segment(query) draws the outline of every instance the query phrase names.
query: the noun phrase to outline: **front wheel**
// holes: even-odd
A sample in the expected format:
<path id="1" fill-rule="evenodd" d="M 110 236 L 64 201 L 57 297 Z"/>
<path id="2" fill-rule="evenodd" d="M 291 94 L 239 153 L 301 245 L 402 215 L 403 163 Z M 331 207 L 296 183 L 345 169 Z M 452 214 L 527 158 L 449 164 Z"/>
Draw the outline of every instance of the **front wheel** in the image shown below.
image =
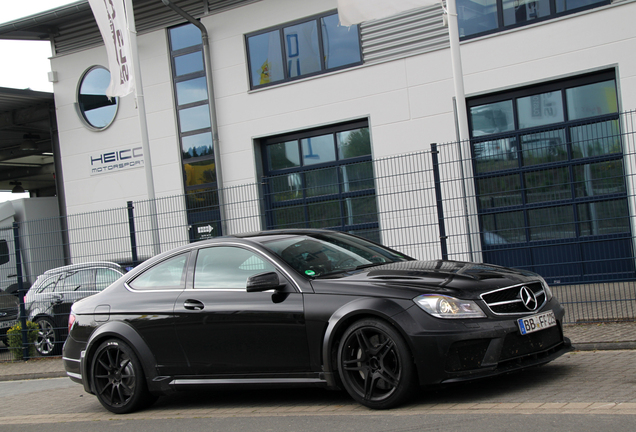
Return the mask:
<path id="1" fill-rule="evenodd" d="M 47 356 L 60 354 L 61 350 L 61 343 L 58 331 L 55 328 L 55 323 L 49 318 L 43 317 L 35 320 L 39 327 L 37 337 L 35 343 L 35 350 L 42 356 Z"/>
<path id="2" fill-rule="evenodd" d="M 154 398 L 149 393 L 145 382 L 145 378 L 141 364 L 133 350 L 126 344 L 121 341 L 113 339 L 106 341 L 99 346 L 93 358 L 91 373 L 92 387 L 100 403 L 108 410 L 117 414 L 128 413 L 146 406 L 153 402 Z"/>
<path id="3" fill-rule="evenodd" d="M 415 368 L 407 345 L 402 337 L 395 329 L 385 322 L 375 319 L 366 319 L 357 322 L 350 326 L 343 335 L 338 350 L 338 366 L 341 379 L 346 390 L 354 399 L 363 405 L 375 409 L 385 409 L 394 407 L 402 403 L 408 398 L 415 387 L 417 382 Z"/>

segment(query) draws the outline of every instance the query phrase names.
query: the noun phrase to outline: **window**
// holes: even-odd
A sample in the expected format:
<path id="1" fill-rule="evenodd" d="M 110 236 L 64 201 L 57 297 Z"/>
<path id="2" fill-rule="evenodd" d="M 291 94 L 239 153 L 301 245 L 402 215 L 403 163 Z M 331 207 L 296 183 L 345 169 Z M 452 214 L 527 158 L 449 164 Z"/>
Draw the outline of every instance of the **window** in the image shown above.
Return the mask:
<path id="1" fill-rule="evenodd" d="M 95 277 L 93 269 L 87 269 L 65 274 L 59 282 L 64 285 L 61 291 L 65 292 L 80 291 L 89 291 L 94 290 Z M 59 285 L 55 292 L 60 292 Z"/>
<path id="2" fill-rule="evenodd" d="M 197 261 L 195 268 L 194 285 L 194 289 L 240 289 L 245 290 L 248 278 L 253 275 L 262 273 L 275 271 L 274 265 L 259 255 L 249 250 L 237 247 L 212 247 L 199 250 Z"/>
<path id="3" fill-rule="evenodd" d="M 257 88 L 356 65 L 362 63 L 358 25 L 347 27 L 340 26 L 337 13 L 331 13 L 265 30 L 246 36 L 246 40 L 251 88 Z"/>
<path id="4" fill-rule="evenodd" d="M 369 130 L 366 120 L 327 128 L 310 130 L 288 135 L 269 138 L 262 141 L 263 148 L 267 209 L 267 229 L 282 228 L 328 228 L 357 233 L 377 241 L 378 220 Z"/>
<path id="5" fill-rule="evenodd" d="M 597 249 L 606 242 L 606 257 L 595 257 L 594 277 L 625 276 L 633 271 L 627 190 L 625 184 L 616 87 L 613 70 L 509 92 L 472 99 L 468 103 L 479 210 L 484 247 L 484 259 L 497 264 L 527 267 L 565 283 L 590 274 L 585 268 L 572 264 L 579 257 L 591 257 L 593 241 Z M 598 270 L 604 261 L 606 270 Z"/>
<path id="6" fill-rule="evenodd" d="M 185 285 L 186 266 L 188 254 L 181 254 L 163 261 L 147 270 L 133 280 L 129 285 L 133 288 L 138 290 L 183 289 Z"/>
<path id="7" fill-rule="evenodd" d="M 177 113 L 184 186 L 187 196 L 186 203 L 188 211 L 189 224 L 194 227 L 190 231 L 192 241 L 200 239 L 198 226 L 213 226 L 212 234 L 207 231 L 206 237 L 213 237 L 221 234 L 220 215 L 218 204 L 216 165 L 213 142 L 211 117 L 201 31 L 191 23 L 168 29 L 172 68 L 173 82 Z"/>
<path id="8" fill-rule="evenodd" d="M 542 20 L 549 19 L 587 9 L 609 4 L 611 0 L 457 0 L 458 22 L 460 37 L 465 38 L 491 33 L 528 24 Z"/>
<path id="9" fill-rule="evenodd" d="M 101 291 L 116 281 L 121 277 L 120 273 L 114 270 L 105 268 L 97 268 L 96 271 L 96 291 Z"/>
<path id="10" fill-rule="evenodd" d="M 108 70 L 100 66 L 94 66 L 86 71 L 81 78 L 78 90 L 77 99 L 77 105 L 81 118 L 91 129 L 100 130 L 106 129 L 113 121 L 116 115 L 118 108 L 118 97 L 108 98 L 106 95 L 106 90 L 110 83 L 111 78 Z"/>

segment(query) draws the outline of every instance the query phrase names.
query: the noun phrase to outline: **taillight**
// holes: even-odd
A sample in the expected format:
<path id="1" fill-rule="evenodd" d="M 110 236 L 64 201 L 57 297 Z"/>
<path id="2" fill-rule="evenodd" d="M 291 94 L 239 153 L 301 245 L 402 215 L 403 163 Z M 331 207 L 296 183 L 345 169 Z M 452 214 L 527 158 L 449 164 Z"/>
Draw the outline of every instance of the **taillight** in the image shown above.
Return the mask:
<path id="1" fill-rule="evenodd" d="M 68 325 L 68 331 L 70 335 L 71 329 L 76 320 L 75 314 L 71 312 L 70 316 L 69 314 Z"/>

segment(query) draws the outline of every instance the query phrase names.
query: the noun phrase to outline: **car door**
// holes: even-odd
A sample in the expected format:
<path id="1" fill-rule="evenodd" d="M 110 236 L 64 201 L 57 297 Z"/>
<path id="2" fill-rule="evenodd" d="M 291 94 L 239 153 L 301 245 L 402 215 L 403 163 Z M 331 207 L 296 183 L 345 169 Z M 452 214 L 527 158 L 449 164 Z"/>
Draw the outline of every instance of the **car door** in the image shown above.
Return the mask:
<path id="1" fill-rule="evenodd" d="M 87 296 L 95 293 L 95 269 L 91 268 L 68 272 L 63 274 L 50 298 L 51 309 L 54 319 L 56 328 L 65 329 L 68 324 L 68 318 L 72 304 L 76 301 Z"/>
<path id="2" fill-rule="evenodd" d="M 276 266 L 267 258 L 254 249 L 237 245 L 203 248 L 198 251 L 192 285 L 182 293 L 175 304 L 176 326 L 178 337 L 191 365 L 191 372 L 196 375 L 234 374 L 256 374 L 299 371 L 309 371 L 309 357 L 303 307 L 303 296 L 287 280 L 285 287 L 279 291 L 246 292 L 246 283 L 249 276 L 266 272 L 276 271 Z"/>
<path id="3" fill-rule="evenodd" d="M 126 317 L 126 321 L 143 339 L 155 358 L 157 371 L 161 375 L 176 375 L 181 374 L 188 369 L 187 359 L 180 347 L 175 329 L 176 318 L 174 314 L 175 303 L 181 292 L 185 289 L 188 264 L 190 257 L 190 252 L 185 252 L 168 257 L 150 267 L 126 283 L 130 295 L 123 296 L 112 301 L 110 307 L 111 313 Z"/>

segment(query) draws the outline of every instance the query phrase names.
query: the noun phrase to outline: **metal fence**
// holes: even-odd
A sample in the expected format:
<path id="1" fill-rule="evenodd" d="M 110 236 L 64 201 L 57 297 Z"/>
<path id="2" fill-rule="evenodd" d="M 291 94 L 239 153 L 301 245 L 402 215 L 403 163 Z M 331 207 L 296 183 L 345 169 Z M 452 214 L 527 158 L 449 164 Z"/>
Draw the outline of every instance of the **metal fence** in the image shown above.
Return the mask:
<path id="1" fill-rule="evenodd" d="M 51 351 L 58 354 L 66 334 L 65 322 L 70 308 L 62 305 L 99 290 L 109 278 L 97 271 L 77 285 L 65 284 L 65 289 L 75 289 L 76 295 L 53 291 L 51 296 L 42 298 L 40 307 L 24 302 L 24 294 L 46 270 L 78 263 L 109 261 L 128 269 L 152 256 L 178 246 L 216 236 L 274 228 L 297 227 L 317 227 L 350 231 L 378 241 L 421 260 L 444 259 L 494 263 L 536 271 L 544 276 L 566 309 L 566 323 L 632 321 L 636 319 L 636 275 L 634 269 L 636 163 L 635 112 L 620 114 L 620 134 L 610 137 L 620 145 L 582 156 L 572 150 L 581 143 L 561 142 L 555 150 L 553 141 L 545 140 L 545 148 L 537 148 L 537 140 L 519 141 L 429 144 L 424 151 L 373 160 L 365 170 L 341 170 L 337 175 L 312 174 L 313 182 L 264 177 L 261 182 L 131 203 L 118 208 L 56 218 L 17 222 L 0 228 L 0 273 L 3 293 L 0 297 L 0 332 L 15 321 L 18 307 L 28 319 L 36 320 L 32 310 L 42 315 L 53 314 L 52 329 L 60 345 Z M 287 184 L 291 191 L 286 194 L 272 184 Z M 33 346 L 23 331 L 25 347 Z M 27 350 L 22 353 L 30 357 L 40 355 Z M 598 139 L 589 146 L 599 146 Z"/>

